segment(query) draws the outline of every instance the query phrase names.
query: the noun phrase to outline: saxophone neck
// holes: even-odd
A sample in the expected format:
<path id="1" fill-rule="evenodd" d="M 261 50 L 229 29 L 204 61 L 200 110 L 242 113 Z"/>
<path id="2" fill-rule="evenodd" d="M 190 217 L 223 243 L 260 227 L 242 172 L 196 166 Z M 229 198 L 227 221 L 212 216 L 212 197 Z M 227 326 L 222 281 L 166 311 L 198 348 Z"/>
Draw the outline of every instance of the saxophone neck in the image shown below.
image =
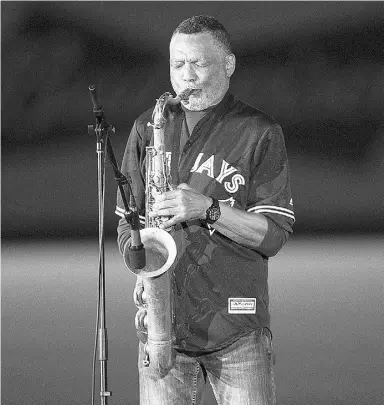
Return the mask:
<path id="1" fill-rule="evenodd" d="M 166 110 L 167 106 L 172 106 L 180 104 L 183 100 L 187 105 L 189 102 L 189 97 L 196 91 L 195 89 L 187 88 L 177 95 L 174 98 L 171 93 L 167 92 L 163 93 L 157 100 L 152 117 L 153 121 L 153 126 L 158 129 L 163 128 L 167 120 L 166 115 Z"/>
<path id="2" fill-rule="evenodd" d="M 152 115 L 153 122 L 153 126 L 155 129 L 159 129 L 163 128 L 167 120 L 166 115 L 166 109 L 167 103 L 169 99 L 173 98 L 170 92 L 165 92 L 158 98 Z"/>

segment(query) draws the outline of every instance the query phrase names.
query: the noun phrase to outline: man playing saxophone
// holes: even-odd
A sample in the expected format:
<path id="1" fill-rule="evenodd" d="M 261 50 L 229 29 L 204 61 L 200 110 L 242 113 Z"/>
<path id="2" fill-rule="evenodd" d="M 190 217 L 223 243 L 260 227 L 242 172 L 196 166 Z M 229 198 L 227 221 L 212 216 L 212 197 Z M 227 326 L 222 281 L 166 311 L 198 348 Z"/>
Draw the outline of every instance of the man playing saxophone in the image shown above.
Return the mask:
<path id="1" fill-rule="evenodd" d="M 171 189 L 156 196 L 150 213 L 145 212 L 146 184 L 145 167 L 146 149 L 153 141 L 152 108 L 138 117 L 132 128 L 122 162 L 122 172 L 130 176 L 141 219 L 147 215 L 164 219 L 159 228 L 169 230 L 177 246 L 177 254 L 172 270 L 173 330 L 174 365 L 165 375 L 156 375 L 143 362 L 145 358 L 144 343 L 140 342 L 139 355 L 140 405 L 166 404 L 171 405 L 202 404 L 203 387 L 208 377 L 218 403 L 224 405 L 269 405 L 275 403 L 268 289 L 268 259 L 279 251 L 287 240 L 295 220 L 291 195 L 287 155 L 281 127 L 273 118 L 241 101 L 229 92 L 230 79 L 235 70 L 236 59 L 232 51 L 228 33 L 219 21 L 209 16 L 194 16 L 180 23 L 173 34 L 170 43 L 170 76 L 173 89 L 177 95 L 189 89 L 189 97 L 178 103 L 171 103 L 164 115 L 168 121 L 165 133 L 165 151 L 177 169 L 178 180 L 173 172 Z M 122 254 L 130 236 L 130 227 L 123 218 L 118 225 L 118 245 Z M 123 207 L 119 198 L 118 209 Z"/>

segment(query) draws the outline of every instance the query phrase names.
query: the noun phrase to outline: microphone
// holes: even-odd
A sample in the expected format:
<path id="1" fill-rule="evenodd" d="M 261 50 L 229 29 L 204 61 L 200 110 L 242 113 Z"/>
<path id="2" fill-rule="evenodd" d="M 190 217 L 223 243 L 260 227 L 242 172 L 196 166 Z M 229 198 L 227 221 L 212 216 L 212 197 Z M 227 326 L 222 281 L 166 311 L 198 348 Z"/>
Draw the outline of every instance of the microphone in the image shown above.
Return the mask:
<path id="1" fill-rule="evenodd" d="M 146 261 L 145 250 L 144 246 L 141 241 L 140 232 L 141 231 L 132 229 L 131 232 L 131 242 L 128 248 L 130 264 L 133 269 L 143 269 L 146 265 Z"/>
<path id="2" fill-rule="evenodd" d="M 89 89 L 92 102 L 93 103 L 94 111 L 102 109 L 102 105 L 100 105 L 98 98 L 97 92 L 95 86 L 93 85 L 89 85 Z"/>
<path id="3" fill-rule="evenodd" d="M 120 176 L 116 175 L 116 180 L 118 180 L 120 193 L 125 209 L 123 215 L 126 221 L 130 226 L 131 237 L 125 246 L 124 251 L 124 257 L 126 261 L 126 266 L 131 270 L 143 269 L 146 265 L 146 259 L 144 246 L 141 241 L 139 215 L 133 192 L 131 188 L 130 181 L 119 171 Z M 121 216 L 122 210 L 116 207 L 116 213 Z M 127 196 L 129 196 L 129 203 L 128 205 Z"/>
<path id="4" fill-rule="evenodd" d="M 89 85 L 89 90 L 93 107 L 93 111 L 99 124 L 102 124 L 102 127 L 105 129 L 109 127 L 109 123 L 108 123 L 103 110 L 103 106 L 100 102 L 98 98 L 98 93 L 97 95 L 96 87 L 93 85 Z"/>
<path id="5" fill-rule="evenodd" d="M 143 269 L 146 265 L 146 259 L 145 250 L 144 246 L 141 241 L 140 228 L 140 224 L 138 210 L 135 201 L 134 196 L 129 183 L 128 184 L 128 188 L 129 190 L 131 211 L 132 213 L 130 220 L 131 228 L 131 239 L 130 243 L 128 247 L 128 253 L 130 264 L 129 268 L 136 269 Z"/>

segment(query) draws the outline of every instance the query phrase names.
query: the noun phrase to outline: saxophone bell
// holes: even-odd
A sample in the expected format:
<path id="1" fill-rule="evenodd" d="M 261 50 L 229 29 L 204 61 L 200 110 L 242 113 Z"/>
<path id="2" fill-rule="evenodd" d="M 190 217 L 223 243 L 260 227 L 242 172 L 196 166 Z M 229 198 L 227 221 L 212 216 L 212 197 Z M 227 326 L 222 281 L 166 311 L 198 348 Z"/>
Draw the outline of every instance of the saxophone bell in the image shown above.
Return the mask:
<path id="1" fill-rule="evenodd" d="M 135 318 L 135 326 L 138 332 L 138 336 L 142 336 L 145 341 L 140 338 L 145 344 L 145 358 L 144 363 L 145 367 L 151 366 L 157 375 L 164 376 L 171 370 L 174 365 L 172 311 L 172 274 L 171 267 L 175 261 L 177 252 L 176 243 L 170 234 L 164 230 L 152 227 L 140 230 L 141 241 L 145 248 L 145 267 L 138 269 L 132 265 L 132 257 L 130 253 L 130 241 L 126 243 L 123 254 L 124 262 L 127 268 L 138 277 L 140 288 L 134 291 L 134 300 L 139 309 Z"/>
<path id="2" fill-rule="evenodd" d="M 145 251 L 145 266 L 141 268 L 136 267 L 133 254 L 132 256 L 130 240 L 125 246 L 123 256 L 126 267 L 133 273 L 141 277 L 151 278 L 159 276 L 167 271 L 175 261 L 177 250 L 175 242 L 171 235 L 167 232 L 159 228 L 145 228 L 140 231 L 141 243 L 143 244 Z"/>

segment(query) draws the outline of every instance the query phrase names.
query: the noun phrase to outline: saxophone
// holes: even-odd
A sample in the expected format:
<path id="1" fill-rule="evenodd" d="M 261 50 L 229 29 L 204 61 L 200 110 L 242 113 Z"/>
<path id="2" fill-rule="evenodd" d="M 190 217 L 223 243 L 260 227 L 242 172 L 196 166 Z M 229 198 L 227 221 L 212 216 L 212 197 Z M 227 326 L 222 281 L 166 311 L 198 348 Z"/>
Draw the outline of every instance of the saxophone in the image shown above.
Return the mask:
<path id="1" fill-rule="evenodd" d="M 146 147 L 146 199 L 145 228 L 140 231 L 141 241 L 145 248 L 146 264 L 143 269 L 133 269 L 129 258 L 129 240 L 125 246 L 123 254 L 126 267 L 137 276 L 137 282 L 133 295 L 134 301 L 138 309 L 135 319 L 136 329 L 146 336 L 144 366 L 151 366 L 155 372 L 163 376 L 167 374 L 172 368 L 174 363 L 174 355 L 172 347 L 174 340 L 173 332 L 172 283 L 173 272 L 169 271 L 174 263 L 177 252 L 175 241 L 167 231 L 158 227 L 169 218 L 163 217 L 153 217 L 149 215 L 153 210 L 153 206 L 156 196 L 172 189 L 169 170 L 170 165 L 166 158 L 164 136 L 166 121 L 166 106 L 179 103 L 182 99 L 187 103 L 193 89 L 187 89 L 174 98 L 167 92 L 163 94 L 157 100 L 152 117 L 153 123 L 148 123 L 153 129 L 153 146 Z"/>

